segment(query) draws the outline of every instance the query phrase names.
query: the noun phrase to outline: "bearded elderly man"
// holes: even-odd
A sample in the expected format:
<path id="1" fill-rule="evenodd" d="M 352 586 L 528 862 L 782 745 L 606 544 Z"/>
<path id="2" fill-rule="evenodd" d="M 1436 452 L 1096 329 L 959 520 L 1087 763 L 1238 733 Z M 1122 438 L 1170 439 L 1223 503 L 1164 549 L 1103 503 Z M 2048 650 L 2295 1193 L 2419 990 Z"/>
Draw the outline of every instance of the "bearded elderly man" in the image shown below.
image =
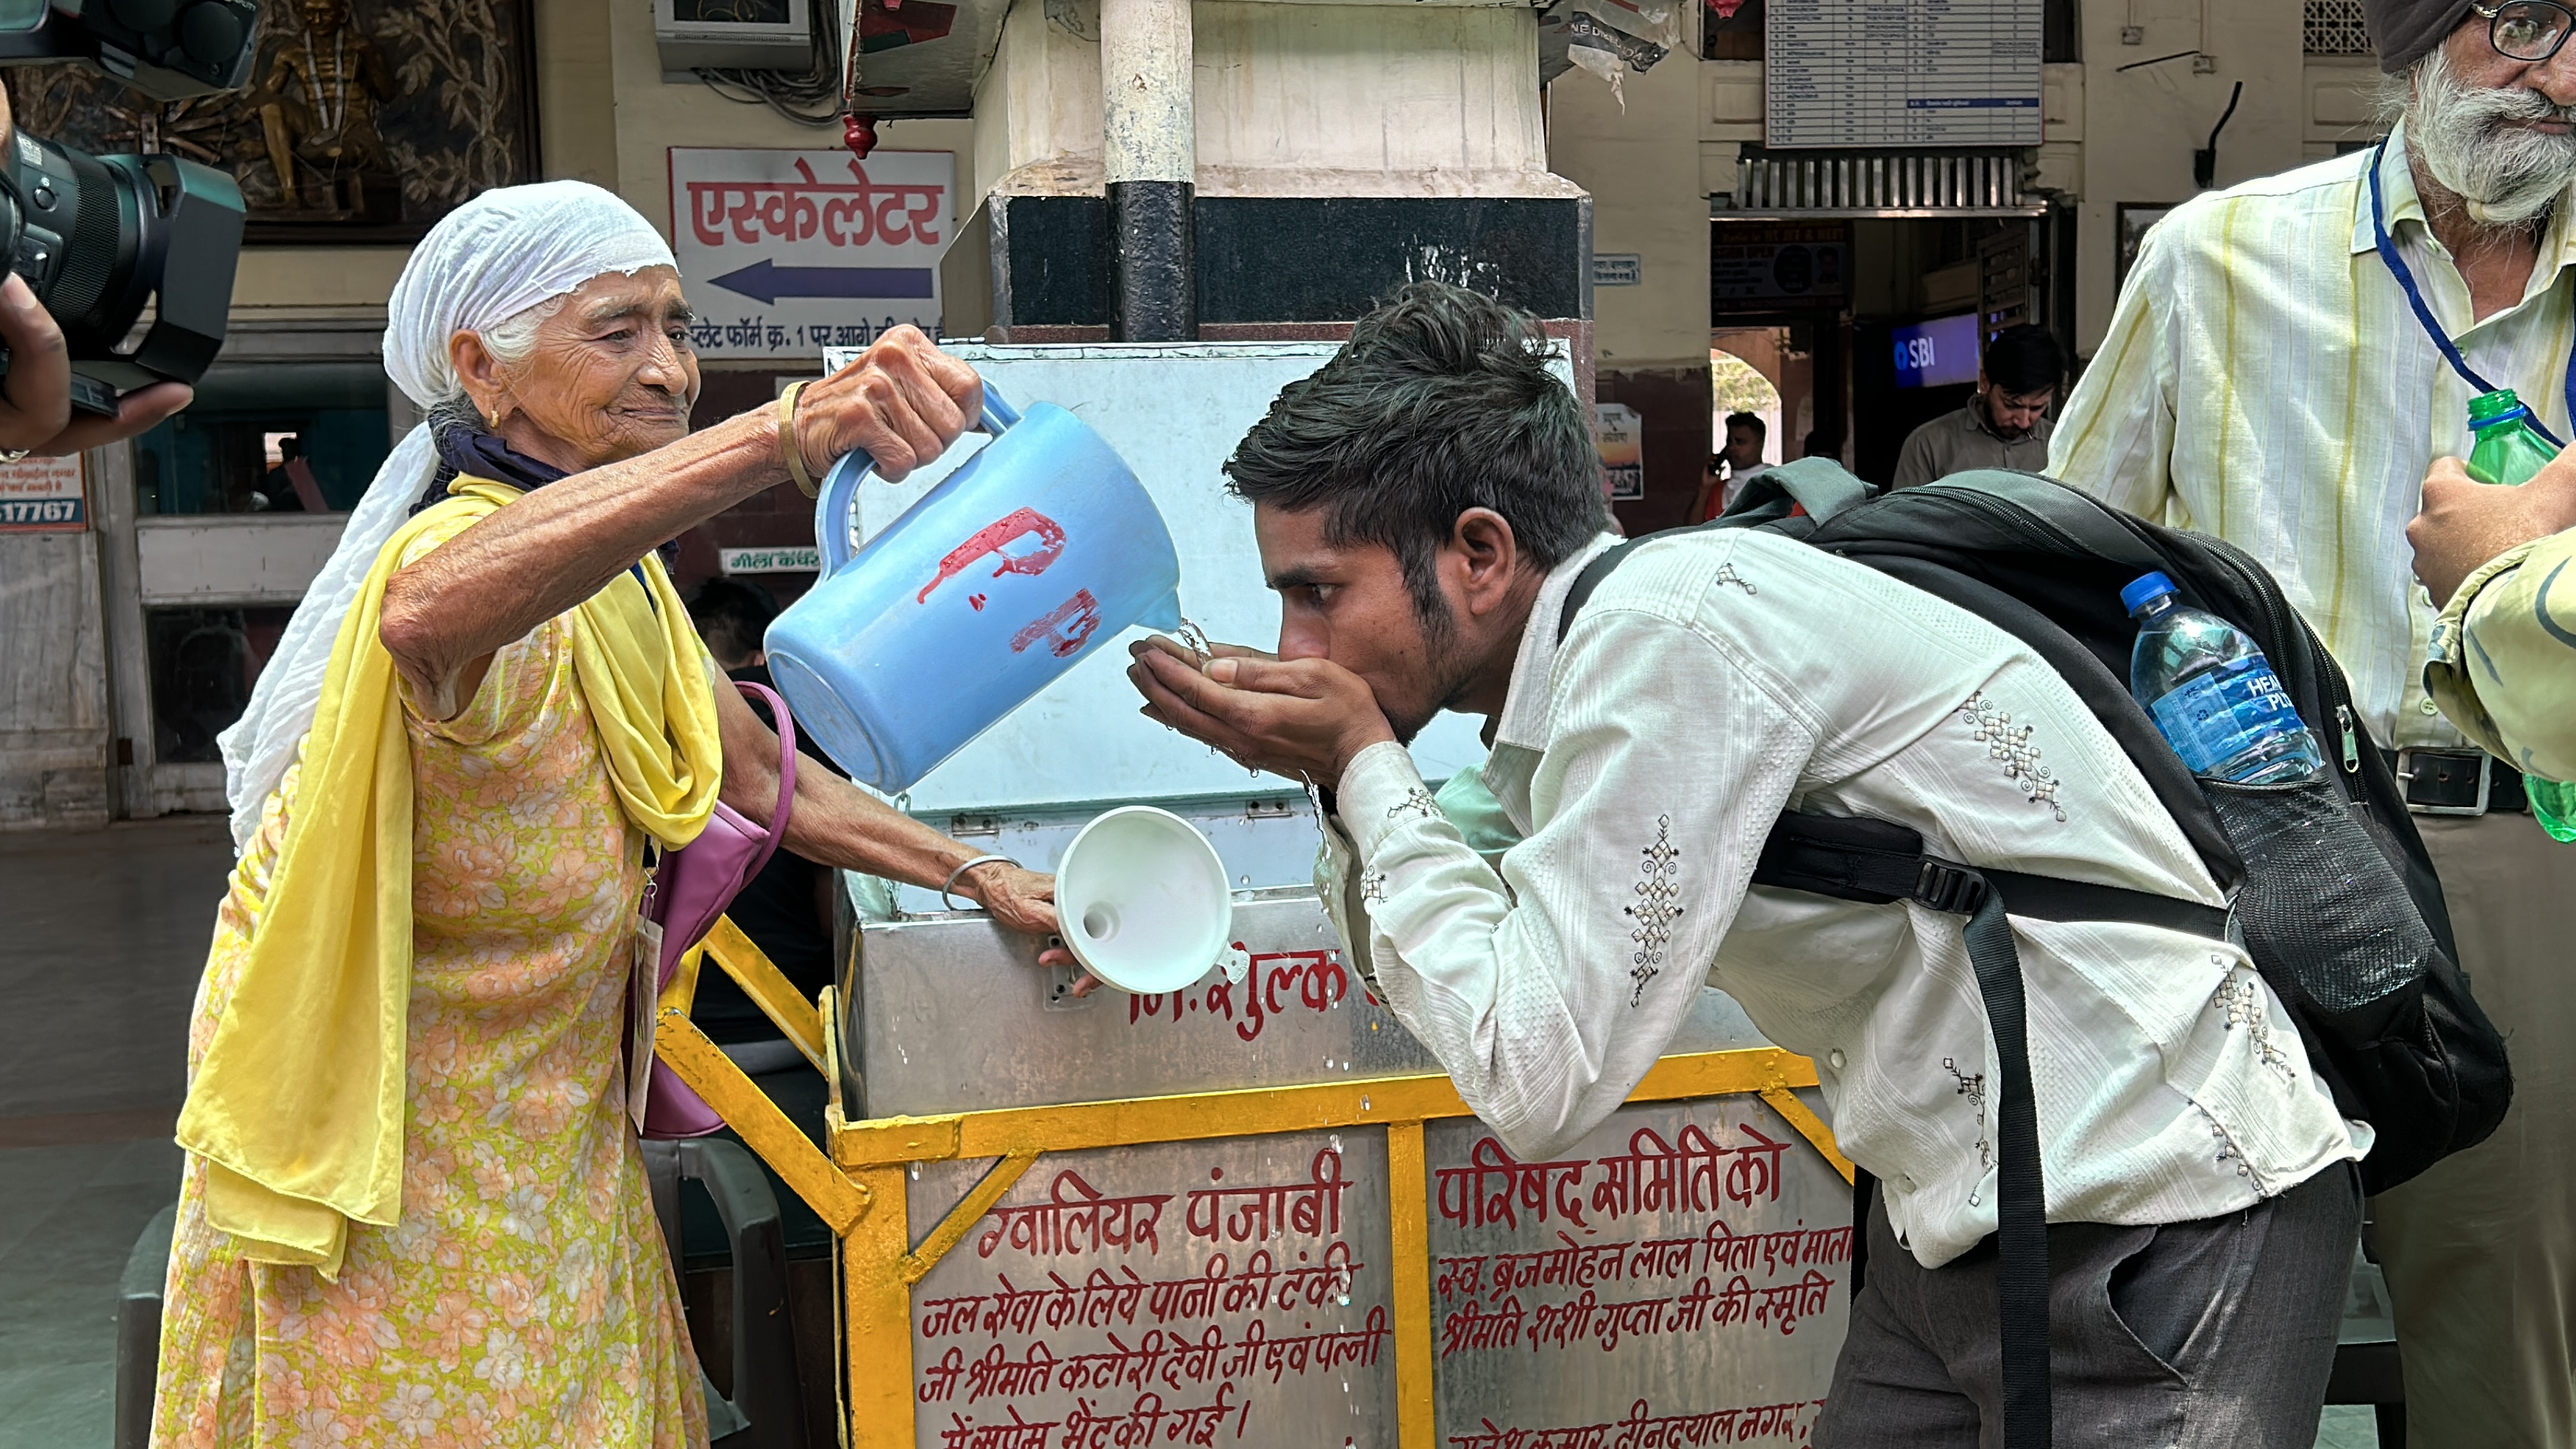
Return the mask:
<path id="1" fill-rule="evenodd" d="M 2495 1136 L 2376 1201 L 2374 1242 L 2392 1288 L 2414 1444 L 2558 1447 L 2576 1442 L 2576 1133 L 2576 998 L 2558 920 L 2576 891 L 2576 852 L 2554 846 L 2527 815 L 2518 774 L 2481 756 L 2443 718 L 2420 678 L 2436 616 L 2410 576 L 2405 531 L 2434 458 L 2468 452 L 2467 401 L 2492 387 L 2512 387 L 2558 437 L 2569 429 L 2576 220 L 2565 203 L 2576 177 L 2576 19 L 2565 5 L 2528 0 L 2364 0 L 2399 120 L 2384 146 L 2194 199 L 2150 232 L 2103 342 L 2053 438 L 2051 472 L 2117 506 L 2227 537 L 2266 563 L 2342 663 L 2373 735 L 2397 750 L 2479 1000 L 2510 1037 L 2518 1099 Z"/>

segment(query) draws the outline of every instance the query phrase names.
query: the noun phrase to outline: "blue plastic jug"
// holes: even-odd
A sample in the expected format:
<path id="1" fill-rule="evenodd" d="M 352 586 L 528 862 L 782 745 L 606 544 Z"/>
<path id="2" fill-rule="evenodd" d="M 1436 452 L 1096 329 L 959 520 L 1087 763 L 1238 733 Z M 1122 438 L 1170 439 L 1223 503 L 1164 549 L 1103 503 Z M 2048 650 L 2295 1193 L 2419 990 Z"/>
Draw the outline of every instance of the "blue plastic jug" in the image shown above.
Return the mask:
<path id="1" fill-rule="evenodd" d="M 775 619 L 764 640 L 772 677 L 798 721 L 854 779 L 890 794 L 907 789 L 996 722 L 1130 626 L 1178 629 L 1178 560 L 1166 523 L 1129 467 L 1089 425 L 1062 408 L 1044 402 L 1017 413 L 986 382 L 982 423 L 993 439 L 852 556 L 850 512 L 874 461 L 855 451 L 830 470 L 817 498 L 816 529 L 822 569 L 815 587 Z"/>

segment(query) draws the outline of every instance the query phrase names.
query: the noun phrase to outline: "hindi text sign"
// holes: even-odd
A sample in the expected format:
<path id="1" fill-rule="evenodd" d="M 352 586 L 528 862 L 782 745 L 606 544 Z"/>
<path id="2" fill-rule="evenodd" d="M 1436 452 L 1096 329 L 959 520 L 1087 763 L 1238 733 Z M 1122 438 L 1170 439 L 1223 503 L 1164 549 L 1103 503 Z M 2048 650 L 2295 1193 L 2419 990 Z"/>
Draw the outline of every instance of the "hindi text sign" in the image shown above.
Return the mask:
<path id="1" fill-rule="evenodd" d="M 916 1437 L 920 1449 L 1113 1449 L 1119 1445 L 1308 1444 L 1394 1449 L 1391 1238 L 1382 1130 L 1212 1140 L 1043 1156 L 920 1283 L 913 1293 Z M 974 1177 L 941 1172 L 913 1182 L 913 1221 L 934 1221 Z"/>
<path id="2" fill-rule="evenodd" d="M 673 148 L 669 150 L 673 248 L 696 319 L 691 338 L 701 356 L 720 358 L 815 358 L 829 347 L 863 347 L 892 326 L 908 322 L 936 336 L 941 314 L 937 264 L 954 230 L 954 153 L 877 150 L 863 161 L 842 150 Z"/>
<path id="3" fill-rule="evenodd" d="M 31 457 L 0 465 L 0 532 L 75 531 L 87 529 L 82 461 L 78 454 L 58 457 Z"/>
<path id="4" fill-rule="evenodd" d="M 1757 1097 L 1625 1106 L 1593 1133 L 1548 1161 L 1519 1162 L 1474 1118 L 1428 1124 L 1437 1441 L 1449 1449 L 1502 1449 L 1542 1442 L 1563 1449 L 1609 1449 L 1618 1444 L 1807 1444 L 1843 1337 L 1852 1241 L 1849 1188 L 1801 1136 Z"/>

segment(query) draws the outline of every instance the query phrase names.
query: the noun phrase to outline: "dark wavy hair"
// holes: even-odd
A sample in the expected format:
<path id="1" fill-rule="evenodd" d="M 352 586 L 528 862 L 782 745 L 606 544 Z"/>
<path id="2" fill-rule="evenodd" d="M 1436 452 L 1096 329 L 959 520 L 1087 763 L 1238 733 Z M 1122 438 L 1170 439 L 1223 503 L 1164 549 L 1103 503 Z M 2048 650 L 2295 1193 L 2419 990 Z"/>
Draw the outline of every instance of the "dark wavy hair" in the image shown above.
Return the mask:
<path id="1" fill-rule="evenodd" d="M 1448 618 L 1433 563 L 1463 511 L 1483 506 L 1508 521 L 1520 549 L 1541 570 L 1552 569 L 1607 526 L 1597 455 L 1581 403 L 1547 367 L 1549 341 L 1535 318 L 1476 292 L 1434 281 L 1410 284 L 1357 323 L 1347 344 L 1315 374 L 1287 386 L 1223 467 L 1234 495 L 1294 512 L 1325 509 L 1324 536 L 1337 547 L 1365 541 L 1396 553 L 1419 614 L 1434 625 Z"/>

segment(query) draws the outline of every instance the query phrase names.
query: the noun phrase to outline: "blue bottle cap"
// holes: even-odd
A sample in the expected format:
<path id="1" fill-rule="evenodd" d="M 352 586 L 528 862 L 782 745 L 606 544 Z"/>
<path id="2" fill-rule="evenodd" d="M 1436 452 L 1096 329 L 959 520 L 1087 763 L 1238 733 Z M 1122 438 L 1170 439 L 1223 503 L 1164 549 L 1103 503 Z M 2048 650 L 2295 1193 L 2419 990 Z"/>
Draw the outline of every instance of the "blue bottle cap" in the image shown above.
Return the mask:
<path id="1" fill-rule="evenodd" d="M 2150 572 L 2133 581 L 2122 589 L 2119 597 L 2125 609 L 2133 616 L 2148 604 L 2161 597 L 2178 594 L 2178 587 L 2163 572 Z"/>

